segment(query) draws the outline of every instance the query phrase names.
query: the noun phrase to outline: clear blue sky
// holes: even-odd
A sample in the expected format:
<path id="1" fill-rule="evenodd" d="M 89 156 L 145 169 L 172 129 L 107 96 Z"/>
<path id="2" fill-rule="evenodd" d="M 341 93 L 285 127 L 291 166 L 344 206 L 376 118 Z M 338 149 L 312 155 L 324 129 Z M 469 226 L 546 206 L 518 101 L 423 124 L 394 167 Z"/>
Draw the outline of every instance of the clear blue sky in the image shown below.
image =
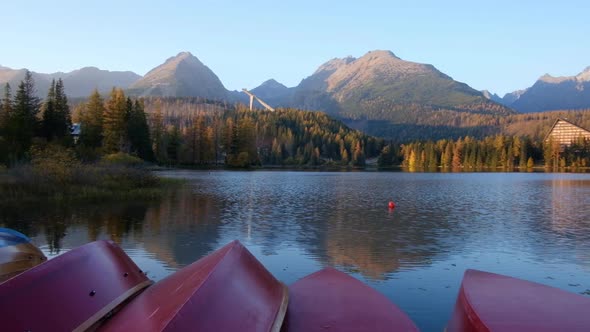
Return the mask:
<path id="1" fill-rule="evenodd" d="M 87 65 L 112 70 L 131 70 L 141 75 L 181 51 L 190 51 L 214 71 L 228 89 L 253 88 L 270 77 L 292 87 L 327 60 L 348 55 L 358 57 L 373 49 L 387 49 L 406 60 L 432 64 L 448 75 L 477 89 L 486 89 L 501 94 L 532 85 L 539 76 L 549 73 L 555 76 L 574 75 L 590 65 L 590 1 L 544 1 L 394 1 L 323 1 L 319 0 L 277 1 L 229 1 L 224 0 L 196 1 L 92 1 L 27 1 L 7 0 L 0 3 L 0 20 L 3 30 L 0 52 L 0 65 L 15 68 L 25 67 L 38 72 L 70 71 Z"/>

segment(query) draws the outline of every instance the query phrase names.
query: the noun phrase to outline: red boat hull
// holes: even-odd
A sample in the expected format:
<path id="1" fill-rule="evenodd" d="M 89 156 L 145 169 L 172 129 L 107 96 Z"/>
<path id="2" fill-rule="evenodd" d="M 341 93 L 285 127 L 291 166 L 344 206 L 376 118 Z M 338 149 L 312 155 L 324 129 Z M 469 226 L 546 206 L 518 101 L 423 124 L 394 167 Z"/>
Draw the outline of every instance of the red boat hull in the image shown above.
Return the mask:
<path id="1" fill-rule="evenodd" d="M 369 331 L 373 332 L 384 331 L 419 331 L 407 315 L 385 297 L 368 286 L 348 275 L 331 268 L 327 268 L 303 278 L 289 287 L 290 296 L 289 307 L 282 332 L 299 332 L 330 331 L 349 332 Z"/>
<path id="2" fill-rule="evenodd" d="M 467 270 L 464 276 L 454 312 L 447 329 L 448 332 L 495 331 L 501 332 L 518 331 L 590 331 L 590 298 L 547 286 L 501 275 L 473 270 Z"/>
<path id="3" fill-rule="evenodd" d="M 287 288 L 270 274 L 254 256 L 236 240 L 213 253 L 163 279 L 138 296 L 102 326 L 100 331 L 239 331 L 243 332 L 254 331 L 279 331 L 281 326 L 288 301 Z"/>
<path id="4" fill-rule="evenodd" d="M 98 323 L 100 319 L 114 310 L 136 293 L 152 283 L 147 278 L 123 251 L 112 242 L 99 241 L 82 246 L 37 266 L 5 282 L 0 285 L 0 312 L 2 316 L 0 329 L 4 331 L 83 331 Z"/>

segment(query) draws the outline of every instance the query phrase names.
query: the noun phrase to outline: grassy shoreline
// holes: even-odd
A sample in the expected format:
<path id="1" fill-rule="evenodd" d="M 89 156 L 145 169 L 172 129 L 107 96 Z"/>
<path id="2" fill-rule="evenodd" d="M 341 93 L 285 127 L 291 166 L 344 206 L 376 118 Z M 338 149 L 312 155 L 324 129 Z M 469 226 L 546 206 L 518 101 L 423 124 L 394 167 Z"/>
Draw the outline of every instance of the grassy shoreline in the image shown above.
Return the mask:
<path id="1" fill-rule="evenodd" d="M 115 165 L 102 164 L 82 164 L 69 167 L 37 167 L 29 165 L 25 165 L 5 170 L 0 170 L 0 207 L 41 203 L 63 204 L 74 203 L 95 203 L 125 200 L 153 200 L 159 198 L 170 189 L 182 185 L 184 180 L 165 178 L 156 175 L 156 173 L 141 166 Z"/>

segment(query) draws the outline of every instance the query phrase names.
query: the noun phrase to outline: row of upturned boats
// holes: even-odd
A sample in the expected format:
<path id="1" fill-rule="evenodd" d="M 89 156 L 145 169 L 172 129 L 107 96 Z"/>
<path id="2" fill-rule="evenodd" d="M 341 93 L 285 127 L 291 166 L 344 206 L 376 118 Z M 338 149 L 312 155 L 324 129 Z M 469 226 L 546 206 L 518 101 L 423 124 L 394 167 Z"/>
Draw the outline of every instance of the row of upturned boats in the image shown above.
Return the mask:
<path id="1" fill-rule="evenodd" d="M 0 331 L 262 331 L 266 332 L 315 331 L 419 331 L 411 319 L 384 296 L 351 276 L 331 268 L 318 271 L 288 286 L 277 280 L 239 241 L 234 241 L 156 283 L 152 282 L 121 248 L 111 241 L 96 241 L 71 250 L 51 260 L 46 260 L 43 254 L 26 236 L 12 230 L 0 229 Z M 462 331 L 590 331 L 590 298 L 535 283 L 481 271 L 466 270 L 454 311 L 447 328 L 447 332 Z"/>

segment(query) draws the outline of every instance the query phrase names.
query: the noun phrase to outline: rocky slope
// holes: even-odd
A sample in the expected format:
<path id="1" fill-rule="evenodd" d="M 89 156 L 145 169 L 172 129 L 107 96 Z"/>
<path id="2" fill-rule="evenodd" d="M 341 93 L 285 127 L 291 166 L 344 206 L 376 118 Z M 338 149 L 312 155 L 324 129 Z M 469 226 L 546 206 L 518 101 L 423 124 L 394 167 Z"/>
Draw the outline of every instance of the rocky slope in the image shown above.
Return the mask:
<path id="1" fill-rule="evenodd" d="M 290 102 L 292 106 L 309 109 L 319 109 L 344 116 L 361 117 L 380 109 L 387 111 L 399 106 L 408 105 L 415 107 L 440 108 L 469 111 L 511 112 L 486 98 L 483 94 L 463 83 L 455 81 L 431 65 L 402 60 L 389 51 L 370 51 L 359 59 L 351 57 L 333 59 L 322 65 L 312 75 L 305 79 L 295 88 Z"/>
<path id="2" fill-rule="evenodd" d="M 521 113 L 540 112 L 554 110 L 577 109 L 590 109 L 590 67 L 587 68 L 576 76 L 554 77 L 547 74 L 539 78 L 534 85 L 527 89 L 508 94 L 503 99 L 504 103 Z"/>
<path id="3" fill-rule="evenodd" d="M 151 70 L 142 78 L 131 85 L 128 90 L 130 94 L 144 96 L 150 95 L 155 96 L 192 97 L 202 97 L 210 99 L 226 99 L 228 96 L 228 92 L 214 72 L 202 63 L 199 59 L 188 52 L 182 52 L 177 55 L 168 59 L 162 64 Z"/>

